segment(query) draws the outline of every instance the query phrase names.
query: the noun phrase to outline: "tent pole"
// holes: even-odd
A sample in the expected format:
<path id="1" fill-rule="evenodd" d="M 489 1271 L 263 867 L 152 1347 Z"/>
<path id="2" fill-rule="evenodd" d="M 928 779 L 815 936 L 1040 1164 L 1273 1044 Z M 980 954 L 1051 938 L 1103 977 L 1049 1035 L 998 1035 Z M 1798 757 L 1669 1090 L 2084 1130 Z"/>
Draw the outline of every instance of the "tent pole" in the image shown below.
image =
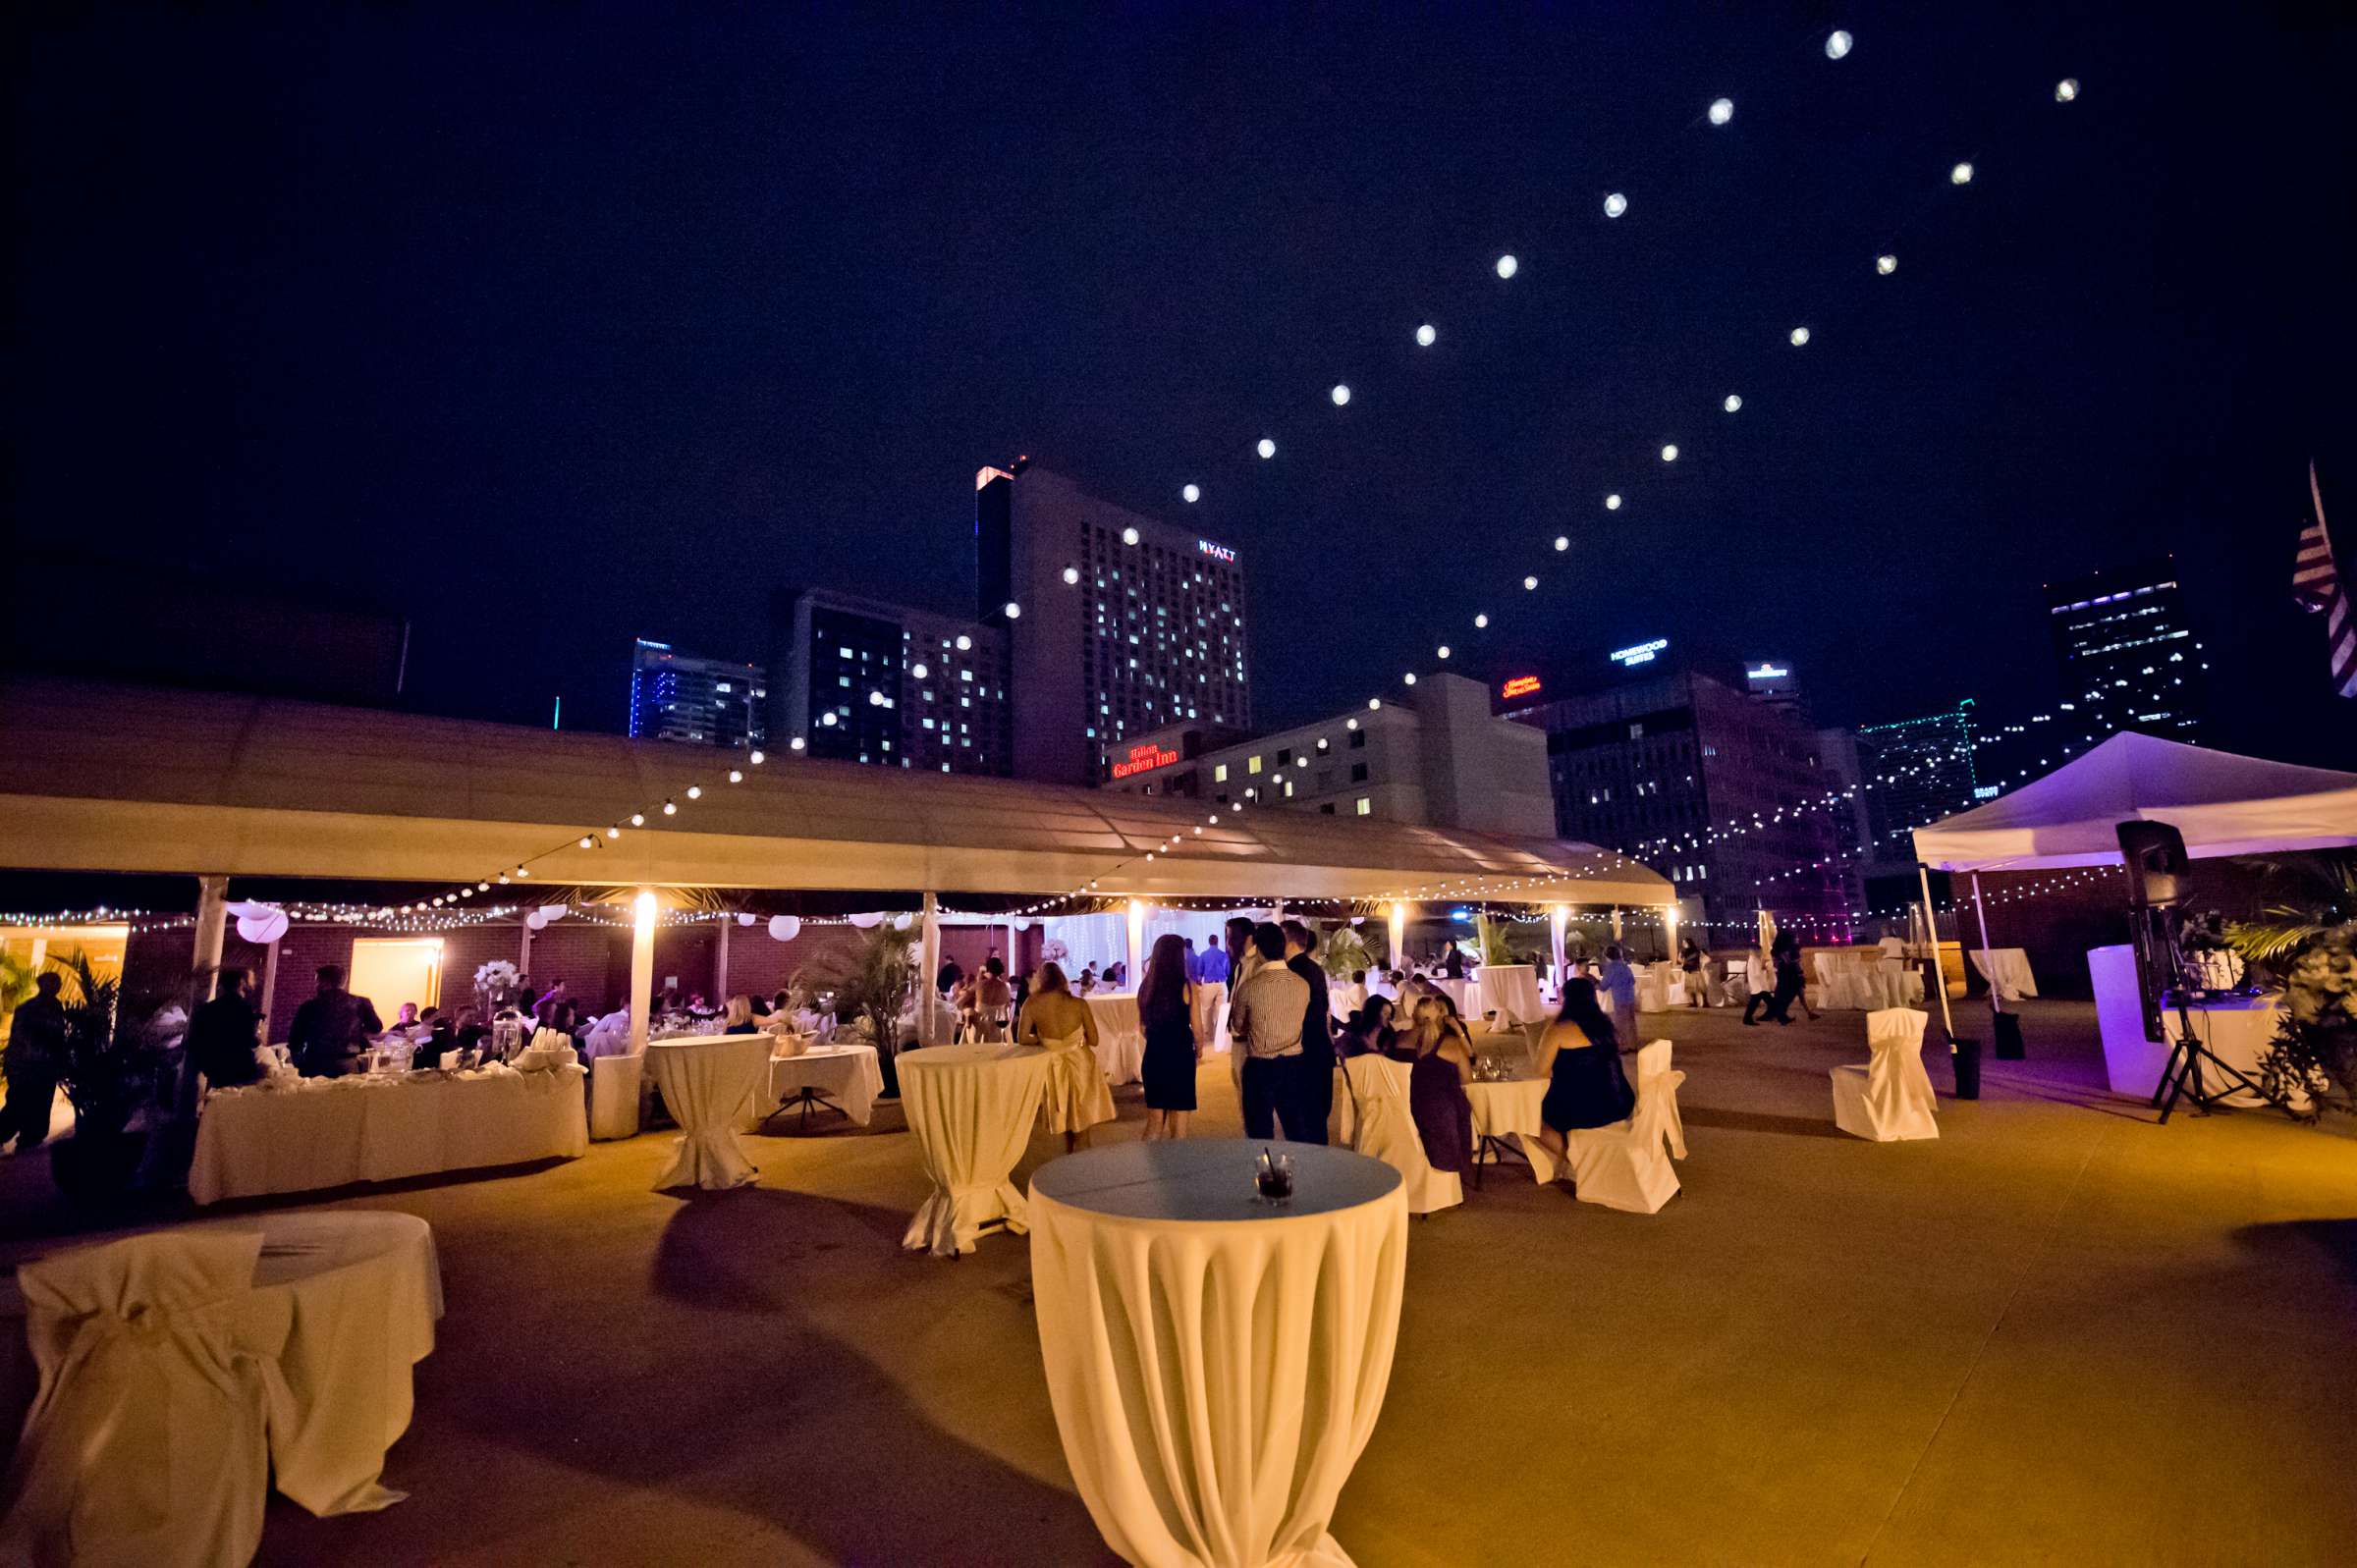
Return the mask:
<path id="1" fill-rule="evenodd" d="M 1988 954 L 1991 971 L 1990 981 L 1990 1004 L 1993 1016 L 2003 1013 L 2001 988 L 1994 974 L 1997 966 L 1987 927 L 1985 909 L 1978 873 L 1976 869 L 1970 873 L 1973 895 L 1984 952 Z"/>
<path id="2" fill-rule="evenodd" d="M 915 990 L 918 1000 L 917 1043 L 921 1048 L 938 1044 L 937 1007 L 939 993 L 936 987 L 941 961 L 941 940 L 938 899 L 934 892 L 926 891 L 922 896 L 919 936 L 919 971 Z"/>
<path id="3" fill-rule="evenodd" d="M 1930 983 L 1939 998 L 1944 1026 L 1950 1039 L 1952 1052 L 1953 1022 L 1946 986 L 1935 913 L 1928 882 L 1928 867 L 1919 861 L 1918 871 L 1931 961 Z"/>

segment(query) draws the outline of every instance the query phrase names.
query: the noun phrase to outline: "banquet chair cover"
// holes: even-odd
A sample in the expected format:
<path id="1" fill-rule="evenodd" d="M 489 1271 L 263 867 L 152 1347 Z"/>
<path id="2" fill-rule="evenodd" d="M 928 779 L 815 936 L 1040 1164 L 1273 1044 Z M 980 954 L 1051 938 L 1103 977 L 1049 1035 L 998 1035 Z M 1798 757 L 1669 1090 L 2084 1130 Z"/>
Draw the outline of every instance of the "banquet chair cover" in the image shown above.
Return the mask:
<path id="1" fill-rule="evenodd" d="M 1076 1034 L 1044 1043 L 1049 1051 L 1047 1085 L 1041 1108 L 1044 1129 L 1052 1133 L 1077 1133 L 1097 1124 L 1115 1119 L 1116 1111 L 1101 1060 L 1082 1034 Z"/>
<path id="2" fill-rule="evenodd" d="M 1629 1119 L 1607 1127 L 1569 1132 L 1565 1139 L 1577 1200 L 1629 1213 L 1655 1214 L 1681 1188 L 1666 1147 L 1683 1155 L 1682 1129 L 1676 1106 L 1676 1091 L 1686 1074 L 1667 1067 L 1646 1074 L 1641 1057 L 1637 1104 Z"/>
<path id="3" fill-rule="evenodd" d="M 1672 1043 L 1666 1039 L 1650 1043 L 1636 1053 L 1636 1089 L 1641 1103 L 1647 1081 L 1672 1069 Z M 1667 1101 L 1667 1124 L 1664 1134 L 1673 1158 L 1684 1159 L 1687 1153 L 1675 1098 L 1672 1094 Z"/>
<path id="4" fill-rule="evenodd" d="M 143 1235 L 27 1263 L 18 1271 L 40 1380 L 8 1480 L 9 1519 L 0 1545 L 27 1552 L 32 1563 L 97 1568 L 168 1568 L 247 1564 L 258 1548 L 269 1478 L 266 1430 L 270 1373 L 264 1362 L 235 1344 L 237 1304 L 249 1292 L 262 1242 L 259 1233 L 182 1230 Z"/>
<path id="5" fill-rule="evenodd" d="M 1938 1139 L 1935 1094 L 1920 1052 L 1929 1015 L 1915 1009 L 1891 1008 L 1867 1014 L 1870 1063 L 1839 1065 L 1831 1071 L 1835 1122 L 1841 1130 L 1871 1141 Z"/>
<path id="6" fill-rule="evenodd" d="M 1409 1109 L 1410 1064 L 1370 1054 L 1346 1058 L 1338 1069 L 1343 1081 L 1334 1103 L 1337 1127 L 1354 1152 L 1381 1160 L 1400 1173 L 1410 1215 L 1424 1215 L 1462 1204 L 1462 1182 L 1457 1172 L 1436 1170 L 1430 1163 Z"/>
<path id="7" fill-rule="evenodd" d="M 644 1083 L 644 1057 L 636 1054 L 595 1056 L 590 1063 L 589 1136 L 594 1140 L 628 1139 L 640 1132 Z"/>
<path id="8" fill-rule="evenodd" d="M 754 1034 L 706 1038 L 693 1043 L 662 1047 L 651 1064 L 667 1108 L 683 1129 L 672 1161 L 653 1186 L 658 1191 L 694 1186 L 710 1190 L 737 1188 L 758 1179 L 758 1169 L 746 1156 L 736 1135 L 751 1100 L 766 1086 L 771 1044 L 768 1036 Z"/>
<path id="9" fill-rule="evenodd" d="M 1656 966 L 1649 966 L 1638 971 L 1636 978 L 1636 1012 L 1664 1012 L 1669 1006 L 1668 981 Z"/>

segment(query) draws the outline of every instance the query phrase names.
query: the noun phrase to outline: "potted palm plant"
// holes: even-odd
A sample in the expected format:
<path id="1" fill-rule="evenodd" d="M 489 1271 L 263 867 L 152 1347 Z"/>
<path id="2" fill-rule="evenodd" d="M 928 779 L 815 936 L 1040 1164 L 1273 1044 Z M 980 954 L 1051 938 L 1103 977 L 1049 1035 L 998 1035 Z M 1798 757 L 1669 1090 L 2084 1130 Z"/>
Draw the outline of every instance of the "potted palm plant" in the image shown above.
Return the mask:
<path id="1" fill-rule="evenodd" d="M 2290 874 L 2304 885 L 2305 899 L 2269 905 L 2264 921 L 2227 924 L 2222 940 L 2250 965 L 2281 985 L 2284 1006 L 2276 1040 L 2259 1058 L 2261 1087 L 2281 1105 L 2312 1121 L 2328 1110 L 2357 1114 L 2357 858 L 2336 854 L 2269 865 L 2270 873 Z"/>
<path id="2" fill-rule="evenodd" d="M 860 933 L 861 940 L 851 946 L 823 949 L 795 976 L 794 987 L 808 992 L 833 992 L 835 1014 L 840 1021 L 864 1023 L 876 1048 L 887 1097 L 899 1096 L 895 1058 L 901 1042 L 901 1021 L 917 983 L 913 954 L 916 939 L 914 930 L 895 930 L 887 921 Z"/>
<path id="3" fill-rule="evenodd" d="M 75 1132 L 52 1148 L 52 1174 L 62 1192 L 74 1202 L 94 1205 L 116 1201 L 127 1192 L 138 1167 L 146 1133 L 131 1126 L 137 1112 L 151 1100 L 164 1054 L 151 1041 L 142 1018 L 125 1004 L 121 980 L 98 973 L 85 953 L 78 951 L 64 960 L 66 1036 L 59 1080 L 75 1111 Z"/>

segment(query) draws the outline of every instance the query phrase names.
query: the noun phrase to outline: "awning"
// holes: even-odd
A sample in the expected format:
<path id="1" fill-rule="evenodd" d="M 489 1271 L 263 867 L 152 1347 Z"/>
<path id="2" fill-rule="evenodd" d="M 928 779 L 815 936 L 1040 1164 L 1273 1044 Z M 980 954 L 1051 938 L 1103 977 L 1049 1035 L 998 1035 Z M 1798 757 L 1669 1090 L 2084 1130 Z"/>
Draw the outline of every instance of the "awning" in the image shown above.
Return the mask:
<path id="1" fill-rule="evenodd" d="M 779 751 L 755 769 L 739 752 L 276 699 L 13 676 L 0 682 L 0 866 L 24 870 L 199 873 L 449 883 L 477 881 L 586 834 L 599 848 L 569 847 L 532 867 L 541 883 L 989 894 L 1060 894 L 1101 878 L 1100 896 L 1366 899 L 1404 896 L 1664 905 L 1673 898 L 1664 878 L 1616 854 L 1564 840 L 1516 838 L 1258 806 L 1194 832 L 1212 806 L 1113 792 L 809 760 Z M 1148 863 L 1139 858 L 1176 834 L 1183 842 Z M 628 827 L 630 813 L 652 812 L 644 829 Z"/>
<path id="2" fill-rule="evenodd" d="M 1933 868 L 1952 871 L 2051 869 L 2121 863 L 2114 825 L 2125 820 L 2155 820 L 2177 828 L 2194 858 L 2357 845 L 2357 775 L 2275 762 L 2121 731 L 2053 772 L 2000 798 L 1914 831 L 1915 855 Z"/>

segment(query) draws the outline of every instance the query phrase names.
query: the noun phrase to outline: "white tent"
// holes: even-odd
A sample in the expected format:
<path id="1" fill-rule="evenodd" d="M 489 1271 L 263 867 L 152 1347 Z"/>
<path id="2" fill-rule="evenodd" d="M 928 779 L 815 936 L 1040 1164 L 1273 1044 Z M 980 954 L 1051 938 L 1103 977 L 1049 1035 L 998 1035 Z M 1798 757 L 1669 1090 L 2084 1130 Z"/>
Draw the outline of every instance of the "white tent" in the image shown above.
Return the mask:
<path id="1" fill-rule="evenodd" d="M 1952 871 L 2057 869 L 2121 863 L 2114 825 L 2137 818 L 2176 827 L 2195 858 L 2357 845 L 2357 775 L 2258 759 L 2124 731 L 2111 736 L 2080 757 L 1997 800 L 1914 831 L 1918 861 L 1934 868 Z"/>

